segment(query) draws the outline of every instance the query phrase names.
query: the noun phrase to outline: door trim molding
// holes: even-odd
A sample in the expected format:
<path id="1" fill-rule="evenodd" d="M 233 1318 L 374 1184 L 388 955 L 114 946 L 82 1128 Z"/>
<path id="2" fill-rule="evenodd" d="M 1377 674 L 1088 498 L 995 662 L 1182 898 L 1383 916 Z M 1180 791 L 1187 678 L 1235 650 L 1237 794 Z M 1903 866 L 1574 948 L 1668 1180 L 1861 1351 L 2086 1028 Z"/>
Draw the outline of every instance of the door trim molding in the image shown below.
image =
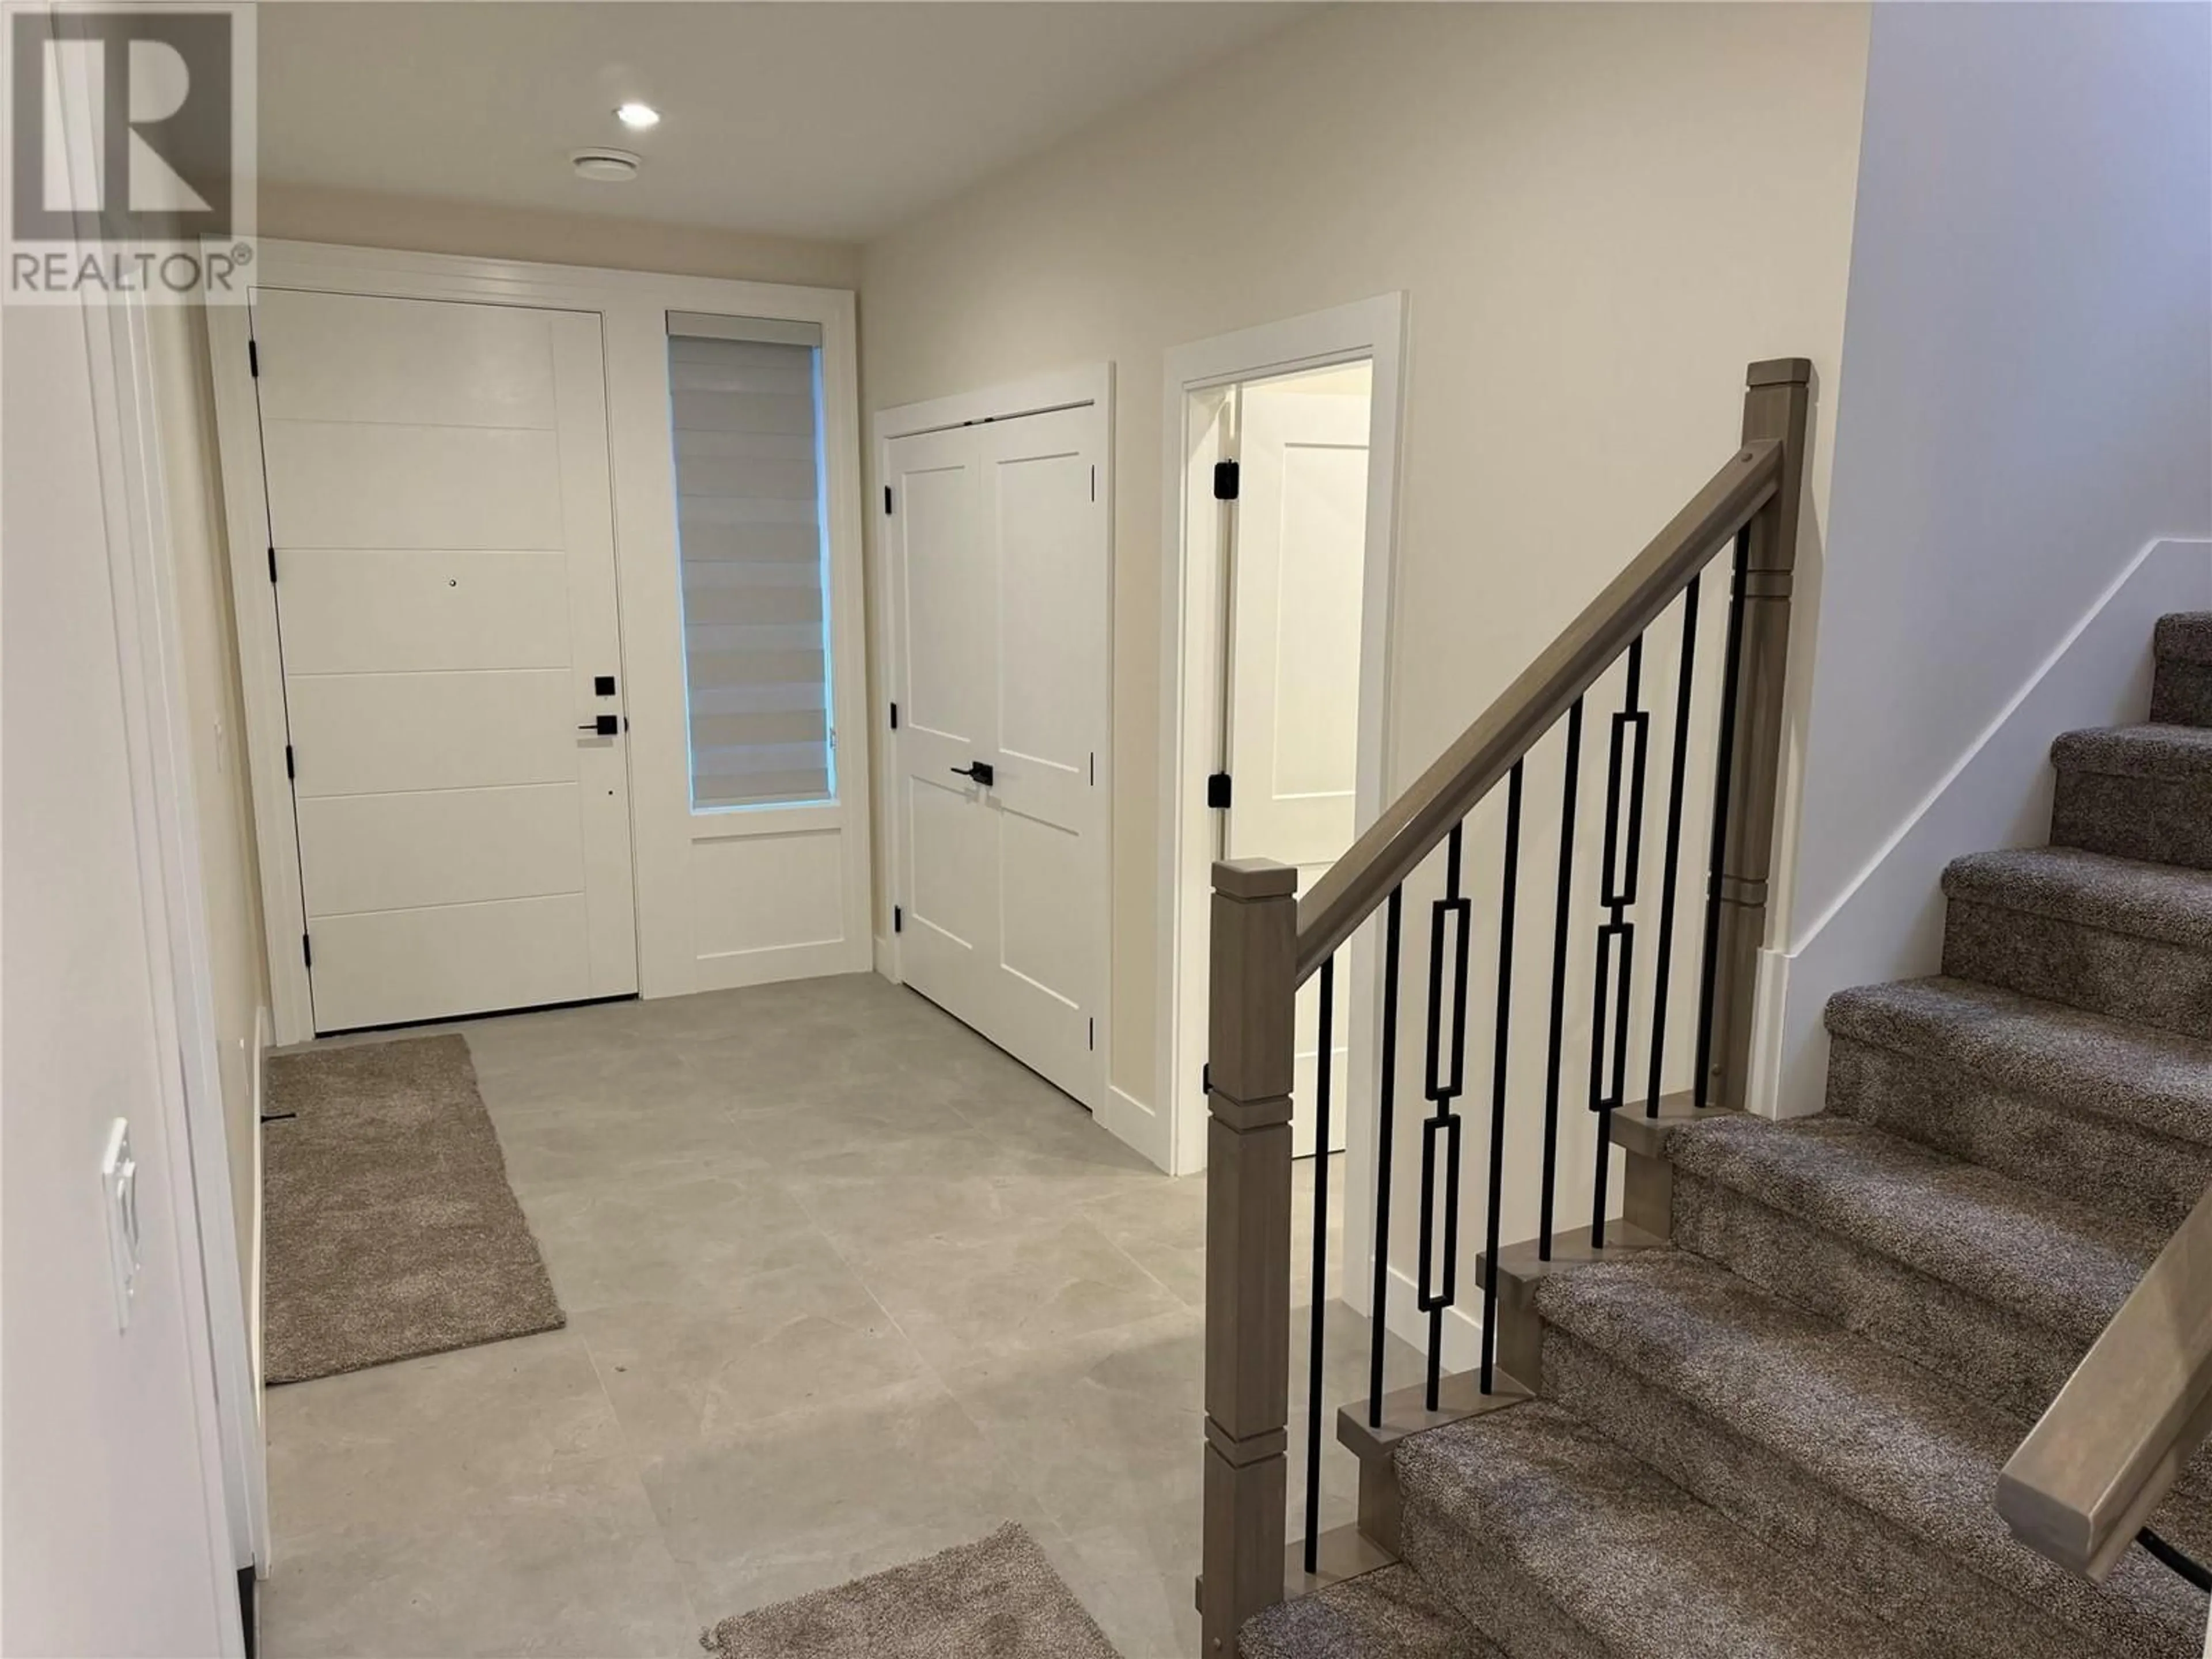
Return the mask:
<path id="1" fill-rule="evenodd" d="M 224 1652 L 246 1651 L 237 1571 L 267 1562 L 266 1471 L 258 1374 L 249 1345 L 211 993 L 206 912 L 177 610 L 161 399 L 146 301 L 121 296 L 105 307 L 82 307 L 94 434 L 100 465 L 110 591 L 145 941 L 151 1035 L 161 1049 L 156 1098 L 145 1103 L 163 1139 L 181 1299 L 178 1311 L 186 1351 L 210 1549 L 211 1593 Z"/>
<path id="2" fill-rule="evenodd" d="M 1389 655 L 1395 631 L 1395 530 L 1404 382 L 1405 295 L 1394 293 L 1173 348 L 1164 355 L 1163 393 L 1160 790 L 1158 829 L 1158 1066 L 1152 1107 L 1177 1176 L 1205 1168 L 1206 1103 L 1200 1088 L 1207 952 L 1206 920 L 1213 827 L 1196 757 L 1223 714 L 1217 657 L 1222 574 L 1218 515 L 1193 511 L 1193 477 L 1207 482 L 1200 499 L 1210 507 L 1210 454 L 1195 454 L 1187 418 L 1190 394 L 1254 378 L 1363 360 L 1373 363 L 1355 818 L 1363 828 L 1381 811 L 1389 771 Z M 1349 1009 L 1354 1060 L 1350 1093 L 1363 1096 L 1361 1028 L 1373 1030 L 1375 979 L 1371 948 L 1355 940 Z M 1348 1238 L 1365 1238 L 1368 1229 L 1358 1215 L 1371 1153 L 1358 1112 L 1346 1112 Z"/>
<path id="3" fill-rule="evenodd" d="M 638 994 L 649 998 L 818 974 L 865 971 L 872 963 L 869 763 L 855 306 L 848 290 L 264 239 L 258 245 L 253 285 L 371 296 L 491 304 L 597 313 L 606 385 L 608 458 L 625 708 L 648 712 L 628 740 Z M 831 806 L 702 814 L 690 811 L 687 776 L 680 812 L 652 786 L 687 762 L 665 357 L 665 313 L 675 310 L 813 322 L 823 329 L 823 413 L 839 800 Z M 285 1047 L 314 1036 L 307 974 L 298 943 L 305 927 L 295 819 L 283 761 L 286 726 L 275 600 L 267 575 L 268 520 L 254 382 L 248 370 L 249 311 L 243 306 L 207 310 L 267 952 L 275 1043 Z M 819 830 L 833 824 L 841 836 L 840 939 L 702 958 L 695 949 L 690 884 L 693 844 Z"/>
<path id="4" fill-rule="evenodd" d="M 877 505 L 890 471 L 890 446 L 895 440 L 969 425 L 1088 407 L 1098 422 L 1099 497 L 1106 510 L 1103 532 L 1108 564 L 1108 598 L 1103 698 L 1107 724 L 1098 756 L 1098 787 L 1107 805 L 1092 902 L 1097 908 L 1099 951 L 1097 1030 L 1088 1105 L 1103 1127 L 1165 1168 L 1164 1150 L 1139 1137 L 1147 1125 L 1124 1121 L 1109 1084 L 1112 1048 L 1112 845 L 1114 677 L 1114 368 L 1109 362 L 1054 371 L 1000 385 L 877 410 L 870 416 L 871 507 Z M 882 823 L 877 827 L 884 877 L 875 918 L 877 969 L 895 983 L 904 983 L 899 933 L 893 925 L 893 906 L 904 902 L 897 883 L 902 867 L 896 791 L 900 763 L 899 735 L 890 727 L 889 705 L 905 688 L 886 538 L 877 532 L 870 535 L 870 586 L 877 598 L 874 636 L 882 691 L 871 714 L 871 730 L 883 763 Z M 869 520 L 880 532 L 883 519 L 872 513 Z"/>

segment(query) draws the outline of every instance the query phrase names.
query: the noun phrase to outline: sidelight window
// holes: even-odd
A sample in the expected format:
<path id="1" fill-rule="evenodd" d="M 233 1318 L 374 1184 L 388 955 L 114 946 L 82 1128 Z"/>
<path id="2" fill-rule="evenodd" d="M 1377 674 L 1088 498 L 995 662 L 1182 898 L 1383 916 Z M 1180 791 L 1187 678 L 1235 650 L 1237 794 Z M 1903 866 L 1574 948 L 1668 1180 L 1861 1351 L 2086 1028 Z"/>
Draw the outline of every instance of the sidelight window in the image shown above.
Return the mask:
<path id="1" fill-rule="evenodd" d="M 821 329 L 811 323 L 669 313 L 667 325 L 692 807 L 701 811 L 832 802 L 836 797 L 835 729 L 831 714 L 827 526 L 822 424 Z"/>

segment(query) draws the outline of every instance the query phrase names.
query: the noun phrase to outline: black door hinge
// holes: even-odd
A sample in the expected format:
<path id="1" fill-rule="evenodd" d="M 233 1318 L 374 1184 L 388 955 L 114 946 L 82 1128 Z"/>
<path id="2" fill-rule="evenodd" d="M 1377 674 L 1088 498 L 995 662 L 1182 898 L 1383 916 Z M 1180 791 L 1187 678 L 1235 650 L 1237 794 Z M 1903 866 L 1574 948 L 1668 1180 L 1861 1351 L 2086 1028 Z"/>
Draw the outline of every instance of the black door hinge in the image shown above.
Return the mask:
<path id="1" fill-rule="evenodd" d="M 268 569 L 270 580 L 273 585 L 277 580 L 277 568 L 276 550 L 272 544 L 268 549 Z"/>
<path id="2" fill-rule="evenodd" d="M 886 515 L 890 515 L 893 512 L 893 495 L 891 487 L 886 484 L 884 488 L 884 510 Z"/>
<path id="3" fill-rule="evenodd" d="M 310 936 L 303 932 L 302 941 L 303 963 L 308 968 L 312 969 L 312 951 Z"/>
<path id="4" fill-rule="evenodd" d="M 287 774 L 288 779 L 296 779 L 295 757 L 294 746 L 288 743 L 285 747 Z"/>
<path id="5" fill-rule="evenodd" d="M 1096 1042 L 1096 1024 L 1095 1017 L 1088 1020 L 1088 1031 L 1087 1046 L 1091 1050 L 1095 1051 Z"/>
<path id="6" fill-rule="evenodd" d="M 1201 1092 L 1210 1097 L 1211 1091 L 1211 1074 L 1210 1061 L 1201 1066 Z"/>
<path id="7" fill-rule="evenodd" d="M 899 705 L 894 701 L 889 704 L 889 719 L 890 729 L 896 731 L 900 728 Z"/>
<path id="8" fill-rule="evenodd" d="M 895 904 L 893 918 L 895 933 L 902 933 L 902 908 Z"/>
<path id="9" fill-rule="evenodd" d="M 1216 500 L 1234 501 L 1238 499 L 1240 476 L 1240 464 L 1233 459 L 1216 462 L 1213 469 L 1212 494 Z"/>
<path id="10" fill-rule="evenodd" d="M 1231 806 L 1231 775 L 1225 772 L 1217 772 L 1207 776 L 1206 788 L 1206 803 L 1208 809 L 1226 810 Z"/>
<path id="11" fill-rule="evenodd" d="M 250 337 L 248 343 L 249 350 L 249 369 L 251 377 L 258 379 L 259 372 L 258 348 L 258 343 Z"/>

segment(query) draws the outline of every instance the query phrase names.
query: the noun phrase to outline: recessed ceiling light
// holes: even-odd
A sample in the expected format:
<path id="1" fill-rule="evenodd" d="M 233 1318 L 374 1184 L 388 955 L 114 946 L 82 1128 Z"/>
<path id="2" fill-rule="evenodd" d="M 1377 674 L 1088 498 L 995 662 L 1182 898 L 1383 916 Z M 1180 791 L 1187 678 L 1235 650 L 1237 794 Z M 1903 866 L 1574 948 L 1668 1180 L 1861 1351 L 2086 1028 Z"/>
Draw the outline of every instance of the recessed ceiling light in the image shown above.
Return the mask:
<path id="1" fill-rule="evenodd" d="M 570 159 L 575 172 L 585 179 L 601 182 L 623 182 L 635 177 L 641 164 L 640 157 L 630 152 L 609 148 L 574 151 Z"/>
<path id="2" fill-rule="evenodd" d="M 635 131 L 643 131 L 655 126 L 662 118 L 657 109 L 641 101 L 627 101 L 617 107 L 615 113 L 624 126 Z"/>

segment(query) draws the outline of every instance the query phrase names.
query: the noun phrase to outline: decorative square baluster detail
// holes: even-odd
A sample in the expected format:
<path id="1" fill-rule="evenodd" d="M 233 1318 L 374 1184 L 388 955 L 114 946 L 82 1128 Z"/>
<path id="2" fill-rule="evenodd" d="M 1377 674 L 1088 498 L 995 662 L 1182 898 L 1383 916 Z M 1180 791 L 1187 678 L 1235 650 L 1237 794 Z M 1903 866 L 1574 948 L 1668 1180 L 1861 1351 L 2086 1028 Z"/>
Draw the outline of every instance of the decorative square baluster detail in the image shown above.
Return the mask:
<path id="1" fill-rule="evenodd" d="M 1447 1109 L 1426 1120 L 1423 1125 L 1422 1207 L 1419 1255 L 1418 1308 L 1424 1315 L 1455 1305 L 1459 1210 L 1461 1116 Z M 1442 1285 L 1432 1290 L 1435 1249 L 1435 1217 L 1433 1209 L 1439 1143 L 1443 1143 L 1443 1224 Z"/>
<path id="2" fill-rule="evenodd" d="M 1632 963 L 1635 923 L 1628 920 L 1616 920 L 1602 924 L 1598 933 L 1592 1024 L 1593 1035 L 1590 1077 L 1590 1110 L 1600 1112 L 1611 1111 L 1624 1103 L 1626 1071 L 1628 1054 L 1630 972 Z M 1605 1062 L 1610 1047 L 1610 1067 Z"/>
<path id="3" fill-rule="evenodd" d="M 1607 817 L 1608 832 L 1604 852 L 1601 902 L 1615 910 L 1636 903 L 1639 872 L 1650 719 L 1649 712 L 1632 708 L 1614 714 L 1611 721 Z M 1629 779 L 1625 846 L 1620 838 L 1624 748 L 1631 742 L 1626 734 L 1632 731 L 1632 752 L 1627 769 Z"/>
<path id="4" fill-rule="evenodd" d="M 1463 1094 L 1467 1016 L 1467 988 L 1473 904 L 1465 896 L 1434 900 L 1432 905 L 1425 1097 L 1442 1105 Z M 1443 939 L 1447 917 L 1454 922 L 1453 965 L 1449 981 L 1455 988 L 1450 1034 L 1450 1066 L 1448 1078 L 1440 1076 L 1443 1018 L 1442 1000 L 1445 986 Z"/>

